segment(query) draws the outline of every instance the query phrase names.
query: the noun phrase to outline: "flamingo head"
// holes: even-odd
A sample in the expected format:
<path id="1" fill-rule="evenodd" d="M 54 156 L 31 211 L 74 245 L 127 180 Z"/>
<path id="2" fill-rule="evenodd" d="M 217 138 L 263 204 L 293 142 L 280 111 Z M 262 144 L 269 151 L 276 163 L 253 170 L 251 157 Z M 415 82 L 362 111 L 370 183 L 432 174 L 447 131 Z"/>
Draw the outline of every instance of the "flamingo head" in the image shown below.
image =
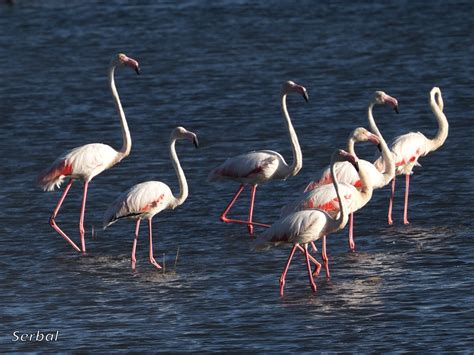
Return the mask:
<path id="1" fill-rule="evenodd" d="M 179 139 L 187 139 L 193 143 L 196 148 L 199 148 L 199 144 L 198 139 L 196 134 L 192 132 L 187 130 L 183 127 L 179 126 L 180 127 L 176 127 L 172 132 L 171 137 L 171 139 L 181 140 Z"/>
<path id="2" fill-rule="evenodd" d="M 398 115 L 399 112 L 397 99 L 389 95 L 382 91 L 377 91 L 374 93 L 374 97 L 373 102 L 376 104 L 381 104 L 379 105 L 387 104 L 391 106 L 395 111 Z"/>
<path id="3" fill-rule="evenodd" d="M 359 171 L 358 158 L 354 155 L 347 152 L 341 149 L 337 149 L 333 154 L 331 160 L 331 164 L 338 162 L 348 161 L 349 162 L 354 166 L 357 172 Z"/>
<path id="4" fill-rule="evenodd" d="M 306 88 L 292 81 L 288 81 L 283 84 L 282 90 L 283 94 L 286 94 L 293 91 L 294 92 L 300 93 L 304 98 L 306 102 L 309 102 L 309 97 Z"/>
<path id="5" fill-rule="evenodd" d="M 372 133 L 363 127 L 357 127 L 351 134 L 350 138 L 355 140 L 357 142 L 362 142 L 369 141 L 376 145 L 381 150 L 380 144 L 380 140 L 378 136 Z"/>
<path id="6" fill-rule="evenodd" d="M 118 64 L 128 66 L 135 70 L 135 71 L 138 75 L 140 74 L 139 63 L 135 60 L 129 57 L 122 53 L 120 53 L 117 55 L 116 62 Z"/>

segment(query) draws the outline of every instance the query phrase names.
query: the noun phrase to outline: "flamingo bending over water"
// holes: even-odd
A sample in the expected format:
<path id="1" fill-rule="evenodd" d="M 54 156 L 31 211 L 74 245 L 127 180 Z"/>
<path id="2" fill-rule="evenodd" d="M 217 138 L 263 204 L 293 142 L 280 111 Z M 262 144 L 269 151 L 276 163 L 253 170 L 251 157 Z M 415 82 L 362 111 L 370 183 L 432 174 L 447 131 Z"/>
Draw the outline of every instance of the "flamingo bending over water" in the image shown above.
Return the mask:
<path id="1" fill-rule="evenodd" d="M 391 145 L 391 150 L 396 168 L 396 174 L 392 180 L 392 186 L 388 214 L 388 224 L 393 224 L 392 215 L 392 209 L 395 190 L 396 175 L 400 175 L 405 174 L 406 179 L 405 190 L 404 213 L 403 217 L 405 225 L 409 223 L 407 216 L 408 210 L 409 180 L 414 166 L 419 165 L 418 159 L 436 150 L 443 145 L 448 135 L 449 125 L 446 117 L 443 111 L 444 105 L 440 89 L 434 86 L 430 92 L 430 105 L 438 124 L 438 130 L 436 136 L 431 140 L 419 132 L 412 132 L 396 137 Z M 384 156 L 377 158 L 374 164 L 380 171 L 385 171 Z"/>
<path id="2" fill-rule="evenodd" d="M 53 162 L 53 164 L 41 173 L 38 178 L 38 184 L 46 191 L 53 191 L 56 187 L 60 187 L 66 177 L 70 179 L 64 190 L 57 205 L 50 218 L 50 224 L 76 251 L 86 253 L 84 223 L 86 200 L 89 182 L 97 175 L 119 162 L 124 158 L 129 155 L 132 145 L 131 138 L 125 115 L 120 100 L 115 84 L 114 77 L 115 67 L 128 66 L 132 68 L 139 74 L 139 65 L 137 61 L 128 57 L 124 54 L 118 54 L 111 62 L 108 73 L 109 84 L 120 119 L 123 138 L 123 147 L 118 151 L 107 145 L 99 143 L 94 143 L 81 146 L 73 149 L 64 153 Z M 81 248 L 78 247 L 56 223 L 55 219 L 63 202 L 75 179 L 84 181 L 84 189 L 81 208 L 79 227 L 80 238 L 81 242 Z"/>
<path id="3" fill-rule="evenodd" d="M 293 154 L 293 161 L 291 165 L 287 164 L 282 155 L 277 152 L 269 150 L 253 151 L 246 154 L 242 154 L 228 159 L 209 174 L 208 180 L 213 181 L 225 179 L 234 180 L 241 183 L 240 187 L 228 205 L 220 216 L 221 221 L 228 223 L 246 224 L 248 228 L 249 233 L 253 235 L 253 225 L 268 227 L 266 224 L 258 223 L 253 221 L 253 210 L 257 185 L 276 179 L 284 180 L 290 176 L 294 176 L 299 172 L 302 167 L 302 154 L 298 139 L 286 107 L 286 98 L 288 93 L 295 92 L 302 94 L 307 103 L 309 99 L 306 89 L 302 86 L 288 80 L 283 86 L 281 93 L 281 106 L 286 126 L 291 142 Z M 252 185 L 250 208 L 247 221 L 227 218 L 227 214 L 247 184 Z"/>
<path id="4" fill-rule="evenodd" d="M 103 223 L 104 229 L 118 220 L 123 218 L 136 219 L 135 239 L 134 237 L 131 259 L 132 269 L 135 270 L 136 264 L 136 249 L 140 224 L 142 219 L 148 219 L 149 235 L 149 262 L 161 270 L 161 266 L 156 261 L 153 255 L 152 234 L 152 218 L 161 211 L 167 209 L 174 209 L 184 203 L 188 196 L 188 187 L 187 182 L 176 153 L 175 144 L 177 140 L 186 139 L 190 140 L 198 148 L 198 140 L 196 134 L 187 130 L 182 127 L 176 127 L 171 133 L 169 146 L 170 156 L 179 181 L 179 194 L 175 197 L 167 185 L 159 181 L 149 181 L 138 184 L 134 186 L 117 197 L 104 214 Z"/>
<path id="5" fill-rule="evenodd" d="M 310 266 L 310 257 L 307 245 L 323 237 L 322 248 L 323 259 L 325 258 L 326 273 L 328 274 L 328 269 L 325 238 L 329 234 L 344 228 L 348 220 L 348 211 L 346 201 L 342 197 L 340 191 L 340 186 L 334 171 L 334 164 L 339 161 L 349 161 L 356 167 L 356 158 L 352 155 L 342 150 L 336 150 L 333 154 L 331 160 L 331 170 L 333 185 L 341 208 L 341 212 L 337 218 L 333 218 L 325 211 L 318 209 L 312 209 L 293 212 L 281 218 L 259 236 L 255 245 L 256 250 L 267 246 L 276 245 L 284 243 L 292 243 L 293 246 L 286 264 L 280 279 L 280 295 L 283 296 L 286 275 L 295 252 L 302 243 L 304 248 L 309 279 L 312 290 L 316 292 L 316 286 Z"/>
<path id="6" fill-rule="evenodd" d="M 368 120 L 371 131 L 375 133 L 377 140 L 372 138 L 373 143 L 379 142 L 379 147 L 388 167 L 382 174 L 370 161 L 359 159 L 359 165 L 364 172 L 373 189 L 378 189 L 387 185 L 395 175 L 395 165 L 390 151 L 374 120 L 373 113 L 373 109 L 374 105 L 390 104 L 398 114 L 398 101 L 393 97 L 388 95 L 382 91 L 376 91 L 368 106 Z M 344 162 L 340 162 L 335 165 L 335 172 L 338 177 L 339 181 L 361 188 L 361 180 L 358 173 L 354 171 L 350 163 Z M 305 190 L 305 192 L 322 185 L 331 183 L 331 175 L 328 167 L 323 172 L 320 178 L 309 183 Z M 349 215 L 349 246 L 351 250 L 355 250 L 355 243 L 353 237 L 353 213 L 355 210 Z M 350 136 L 348 143 L 348 151 L 355 156 L 354 145 L 354 141 L 361 141 L 361 139 Z M 330 200 L 324 201 L 321 200 L 322 205 L 331 210 L 338 211 L 339 207 Z M 333 195 L 333 202 L 335 200 Z"/>

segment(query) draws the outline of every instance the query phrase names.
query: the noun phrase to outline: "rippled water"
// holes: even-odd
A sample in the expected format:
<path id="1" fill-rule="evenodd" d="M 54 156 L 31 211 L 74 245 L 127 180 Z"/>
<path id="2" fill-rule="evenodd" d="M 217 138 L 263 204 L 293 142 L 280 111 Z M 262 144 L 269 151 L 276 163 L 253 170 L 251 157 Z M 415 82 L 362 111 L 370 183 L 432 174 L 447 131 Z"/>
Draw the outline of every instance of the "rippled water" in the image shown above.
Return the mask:
<path id="1" fill-rule="evenodd" d="M 467 1 L 422 2 L 400 1 L 390 4 L 303 1 L 299 2 L 191 1 L 150 3 L 113 1 L 100 5 L 79 1 L 17 1 L 14 6 L 0 4 L 0 62 L 1 162 L 0 207 L 2 302 L 0 333 L 2 351 L 106 350 L 191 351 L 396 351 L 472 351 L 474 344 L 473 304 L 473 155 L 473 5 Z M 276 219 L 282 206 L 296 196 L 319 169 L 327 164 L 332 149 L 344 146 L 347 135 L 355 126 L 367 126 L 365 109 L 373 90 L 380 89 L 399 99 L 401 113 L 397 116 L 384 107 L 374 113 L 387 141 L 396 135 L 418 130 L 433 137 L 437 127 L 427 102 L 429 89 L 436 85 L 442 89 L 450 130 L 446 145 L 422 160 L 412 179 L 408 227 L 402 224 L 403 181 L 397 195 L 394 227 L 385 224 L 388 189 L 377 191 L 369 205 L 355 217 L 357 252 L 347 252 L 346 230 L 329 237 L 328 244 L 333 279 L 317 278 L 318 294 L 311 294 L 301 257 L 296 258 L 288 275 L 285 298 L 278 296 L 278 279 L 290 250 L 283 247 L 260 253 L 250 251 L 252 241 L 242 226 L 220 224 L 218 216 L 238 186 L 231 183 L 211 185 L 204 180 L 210 170 L 227 157 L 253 149 L 275 149 L 290 159 L 291 151 L 279 110 L 279 87 L 288 78 L 304 85 L 310 94 L 310 104 L 293 95 L 287 101 L 303 151 L 304 169 L 294 178 L 261 186 L 257 192 L 255 219 L 268 223 Z M 107 86 L 106 70 L 112 55 L 122 51 L 141 62 L 141 77 L 123 69 L 115 76 L 133 137 L 132 155 L 95 179 L 90 186 L 86 218 L 88 255 L 80 257 L 48 226 L 48 218 L 61 193 L 44 193 L 34 185 L 35 176 L 63 151 L 85 143 L 102 142 L 120 147 L 120 127 Z M 146 227 L 139 240 L 137 273 L 131 273 L 129 261 L 134 224 L 124 220 L 91 239 L 91 228 L 99 229 L 104 210 L 116 195 L 136 183 L 152 179 L 162 180 L 177 191 L 177 182 L 166 150 L 170 130 L 179 124 L 197 132 L 203 147 L 195 151 L 190 144 L 180 143 L 177 150 L 188 178 L 191 196 L 181 208 L 155 217 L 155 253 L 161 263 L 165 253 L 166 273 L 157 272 L 147 261 Z M 57 220 L 76 241 L 82 190 L 76 182 Z M 30 332 L 59 330 L 59 341 L 52 343 L 12 342 L 13 331 Z M 234 213 L 246 213 L 248 191 Z M 362 155 L 372 156 L 371 147 L 361 147 Z"/>

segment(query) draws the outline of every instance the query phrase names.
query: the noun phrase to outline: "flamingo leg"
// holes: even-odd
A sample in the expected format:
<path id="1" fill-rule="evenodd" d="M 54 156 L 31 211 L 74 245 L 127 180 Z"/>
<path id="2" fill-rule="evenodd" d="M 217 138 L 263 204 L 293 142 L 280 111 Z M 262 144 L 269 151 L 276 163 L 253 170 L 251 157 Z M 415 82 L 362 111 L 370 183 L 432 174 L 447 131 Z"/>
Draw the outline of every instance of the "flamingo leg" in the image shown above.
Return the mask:
<path id="1" fill-rule="evenodd" d="M 409 188 L 410 174 L 406 174 L 405 194 L 404 209 L 404 225 L 409 224 L 409 222 L 407 218 L 408 208 L 408 204 Z"/>
<path id="2" fill-rule="evenodd" d="M 68 192 L 72 185 L 74 179 L 70 179 L 63 192 L 59 201 L 50 218 L 50 223 L 51 227 L 57 231 L 77 252 L 81 252 L 81 249 L 62 231 L 56 223 L 55 218 L 56 218 L 60 208 L 64 201 Z"/>
<path id="3" fill-rule="evenodd" d="M 326 250 L 326 236 L 323 236 L 322 241 L 322 260 L 323 258 L 326 274 L 326 278 L 328 279 L 330 278 L 329 265 L 329 261 Z"/>
<path id="4" fill-rule="evenodd" d="M 257 185 L 252 185 L 251 195 L 250 204 L 249 210 L 248 221 L 249 224 L 247 225 L 248 231 L 250 235 L 253 235 L 253 227 L 252 222 L 253 216 L 253 212 L 255 197 Z"/>
<path id="5" fill-rule="evenodd" d="M 221 215 L 220 220 L 225 223 L 245 224 L 248 226 L 252 226 L 252 233 L 253 231 L 253 225 L 269 228 L 269 225 L 252 221 L 253 211 L 253 203 L 251 202 L 251 208 L 249 212 L 249 220 L 245 221 L 244 220 L 232 219 L 227 218 L 227 214 L 238 198 L 244 189 L 246 185 L 241 184 L 235 195 Z M 255 193 L 254 189 L 252 189 L 253 199 L 254 202 Z M 251 228 L 249 228 L 249 233 L 252 234 L 250 231 Z"/>
<path id="6" fill-rule="evenodd" d="M 137 220 L 135 232 L 135 235 L 133 243 L 131 258 L 131 262 L 132 270 L 135 271 L 136 267 L 136 248 L 138 239 L 140 224 L 141 220 L 140 218 L 138 219 Z"/>
<path id="7" fill-rule="evenodd" d="M 161 269 L 162 268 L 155 259 L 153 255 L 153 251 L 152 232 L 152 222 L 151 217 L 149 220 L 148 218 L 149 232 L 149 259 L 150 263 L 157 267 L 159 269 Z"/>
<path id="8" fill-rule="evenodd" d="M 315 269 L 312 274 L 314 278 L 315 277 L 318 277 L 321 269 L 321 265 L 310 253 L 309 256 L 310 261 L 314 263 L 315 265 Z M 305 250 L 299 245 L 298 244 L 298 249 L 304 254 L 305 254 Z M 314 245 L 314 242 L 312 242 L 310 243 Z"/>
<path id="9" fill-rule="evenodd" d="M 355 243 L 353 237 L 353 220 L 354 218 L 353 213 L 350 213 L 349 216 L 349 247 L 351 251 L 354 251 L 355 249 Z"/>
<path id="10" fill-rule="evenodd" d="M 87 196 L 88 186 L 89 182 L 87 180 L 84 184 L 84 189 L 82 202 L 80 218 L 79 225 L 80 240 L 81 240 L 82 253 L 84 254 L 86 253 L 85 236 L 84 220 L 85 214 L 85 209 Z"/>
<path id="11" fill-rule="evenodd" d="M 388 219 L 388 223 L 389 225 L 393 225 L 392 213 L 393 203 L 395 193 L 396 177 L 395 175 L 392 180 L 391 191 L 390 199 L 389 200 Z"/>
<path id="12" fill-rule="evenodd" d="M 298 244 L 294 244 L 294 245 L 290 253 L 288 260 L 286 264 L 283 272 L 280 277 L 280 296 L 283 297 L 284 291 L 285 282 L 286 276 L 287 273 L 291 262 L 297 247 L 298 247 Z"/>
<path id="13" fill-rule="evenodd" d="M 310 283 L 311 289 L 312 287 L 313 292 L 316 292 L 317 287 L 314 281 L 313 275 L 311 271 L 310 261 L 309 256 L 308 248 L 307 244 L 304 244 L 304 251 L 306 262 L 307 269 Z"/>

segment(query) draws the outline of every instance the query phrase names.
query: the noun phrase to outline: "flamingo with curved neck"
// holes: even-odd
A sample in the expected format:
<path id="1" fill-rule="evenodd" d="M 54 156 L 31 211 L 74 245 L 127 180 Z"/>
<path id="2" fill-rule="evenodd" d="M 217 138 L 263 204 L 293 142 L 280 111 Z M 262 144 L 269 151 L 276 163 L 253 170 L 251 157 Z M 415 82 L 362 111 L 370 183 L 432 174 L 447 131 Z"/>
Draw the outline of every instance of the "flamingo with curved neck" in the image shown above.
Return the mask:
<path id="1" fill-rule="evenodd" d="M 327 258 L 325 238 L 329 234 L 344 228 L 348 220 L 348 208 L 345 199 L 342 198 L 337 176 L 334 170 L 335 163 L 341 161 L 349 161 L 356 167 L 356 157 L 342 150 L 336 150 L 333 154 L 331 160 L 331 173 L 333 177 L 333 184 L 341 210 L 339 216 L 335 217 L 330 216 L 326 211 L 319 209 L 312 209 L 297 211 L 289 214 L 281 218 L 277 221 L 268 229 L 259 236 L 255 245 L 255 249 L 260 249 L 284 243 L 292 243 L 293 246 L 286 264 L 280 278 L 280 295 L 283 296 L 285 281 L 288 270 L 296 249 L 303 245 L 310 284 L 313 291 L 317 291 L 310 265 L 310 256 L 307 245 L 321 238 L 322 238 L 322 253 L 325 260 L 326 273 L 329 273 Z"/>
<path id="2" fill-rule="evenodd" d="M 73 149 L 64 153 L 59 157 L 45 170 L 40 174 L 37 180 L 39 186 L 48 191 L 53 191 L 56 187 L 60 187 L 66 177 L 70 179 L 64 190 L 57 205 L 50 218 L 50 224 L 76 251 L 86 253 L 84 222 L 86 201 L 89 182 L 97 175 L 119 162 L 124 158 L 129 155 L 132 143 L 130 134 L 126 119 L 115 84 L 114 77 L 115 67 L 128 66 L 132 68 L 139 74 L 139 65 L 137 61 L 128 57 L 124 54 L 120 53 L 111 62 L 108 73 L 109 84 L 117 111 L 120 119 L 123 139 L 123 147 L 118 151 L 107 145 L 99 143 L 88 144 Z M 81 244 L 80 249 L 61 228 L 56 223 L 55 219 L 64 200 L 75 179 L 84 181 L 84 189 L 82 201 L 79 225 L 79 229 Z"/>
<path id="3" fill-rule="evenodd" d="M 296 133 L 294 129 L 287 109 L 286 100 L 287 95 L 291 92 L 296 92 L 301 94 L 307 102 L 308 96 L 306 89 L 302 86 L 288 80 L 283 86 L 281 93 L 281 107 L 285 123 L 291 143 L 293 155 L 293 162 L 289 166 L 280 153 L 270 150 L 254 151 L 236 156 L 228 159 L 222 164 L 213 170 L 208 177 L 208 181 L 225 180 L 232 180 L 240 182 L 241 185 L 228 205 L 220 216 L 220 220 L 226 223 L 234 223 L 247 225 L 249 233 L 253 234 L 253 225 L 268 227 L 268 225 L 253 221 L 253 212 L 256 190 L 257 186 L 272 180 L 284 180 L 290 176 L 296 175 L 302 169 L 302 154 Z M 252 186 L 250 207 L 247 221 L 227 218 L 227 214 L 230 210 L 247 184 Z"/>
<path id="4" fill-rule="evenodd" d="M 372 143 L 377 144 L 387 162 L 388 167 L 382 174 L 371 162 L 362 159 L 358 160 L 361 172 L 366 175 L 365 187 L 360 176 L 352 167 L 350 163 L 344 162 L 337 163 L 335 167 L 335 172 L 341 183 L 351 185 L 360 190 L 368 190 L 368 185 L 370 185 L 370 190 L 384 187 L 391 181 L 395 173 L 395 165 L 390 151 L 384 139 L 375 122 L 373 115 L 373 106 L 388 104 L 398 113 L 398 100 L 382 91 L 376 91 L 368 106 L 367 112 L 369 127 L 374 134 L 364 132 L 363 128 L 356 129 L 351 135 L 348 140 L 348 152 L 355 156 L 354 143 L 370 140 Z M 305 201 L 305 199 L 333 213 L 337 213 L 339 209 L 331 189 L 323 188 L 323 186 L 329 184 L 333 181 L 328 167 L 322 173 L 320 178 L 313 181 L 308 184 L 303 195 L 297 201 Z M 354 218 L 353 213 L 365 205 L 371 197 L 367 200 L 369 193 L 361 200 L 357 199 L 357 203 L 350 204 L 349 229 L 349 249 L 355 250 L 355 244 L 353 236 L 353 222 Z M 286 210 L 291 210 L 299 206 L 304 206 L 308 203 L 293 203 L 288 206 Z M 360 194 L 352 192 L 351 188 L 347 187 L 347 196 L 357 196 Z M 315 189 L 320 191 L 316 194 L 310 194 L 307 192 Z"/>
<path id="5" fill-rule="evenodd" d="M 405 189 L 404 212 L 403 216 L 404 224 L 408 224 L 408 204 L 410 176 L 414 167 L 419 166 L 418 159 L 439 148 L 443 145 L 448 135 L 449 125 L 446 117 L 443 111 L 444 105 L 440 89 L 434 86 L 430 92 L 429 104 L 438 124 L 438 130 L 434 138 L 430 139 L 419 132 L 412 132 L 396 137 L 391 145 L 391 150 L 396 170 L 392 182 L 391 194 L 389 202 L 388 219 L 388 224 L 393 224 L 392 213 L 393 201 L 395 192 L 396 176 L 404 174 L 406 179 L 405 184 Z M 386 158 L 382 156 L 375 161 L 374 165 L 381 171 L 385 171 L 385 166 Z"/>
<path id="6" fill-rule="evenodd" d="M 169 147 L 170 157 L 179 182 L 179 192 L 177 196 L 173 195 L 169 187 L 165 184 L 159 181 L 149 181 L 138 184 L 134 186 L 117 197 L 115 201 L 110 205 L 104 215 L 103 222 L 104 229 L 118 220 L 124 218 L 136 220 L 135 237 L 133 243 L 131 261 L 133 271 L 136 267 L 136 249 L 140 224 L 142 219 L 147 219 L 149 228 L 149 260 L 156 268 L 161 269 L 161 265 L 155 260 L 153 253 L 152 230 L 152 218 L 160 212 L 166 209 L 174 209 L 184 203 L 188 196 L 188 188 L 187 181 L 177 155 L 175 145 L 177 140 L 186 139 L 192 142 L 198 148 L 198 140 L 196 134 L 187 130 L 182 127 L 177 127 L 171 132 Z"/>

